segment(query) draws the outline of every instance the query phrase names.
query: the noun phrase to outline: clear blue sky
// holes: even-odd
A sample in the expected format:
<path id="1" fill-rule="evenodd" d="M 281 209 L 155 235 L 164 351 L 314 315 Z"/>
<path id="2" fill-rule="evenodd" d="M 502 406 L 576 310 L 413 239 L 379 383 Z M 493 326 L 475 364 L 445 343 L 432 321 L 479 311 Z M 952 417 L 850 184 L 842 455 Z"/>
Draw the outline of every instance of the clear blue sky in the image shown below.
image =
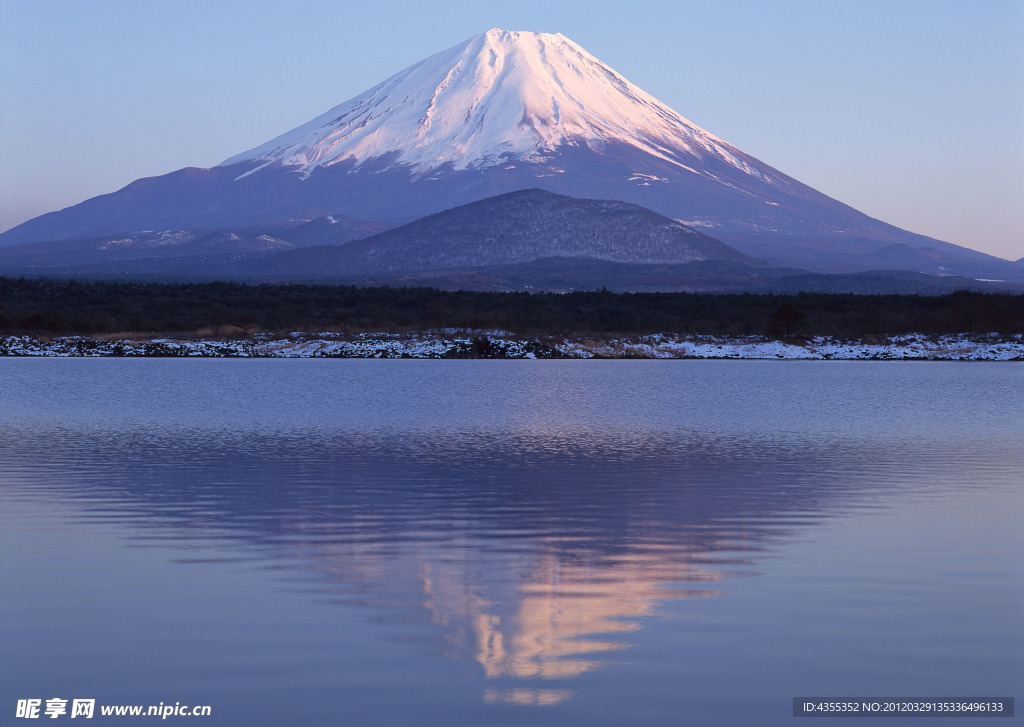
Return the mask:
<path id="1" fill-rule="evenodd" d="M 427 56 L 493 27 L 563 33 L 701 127 L 790 175 L 873 216 L 920 233 L 1013 259 L 1024 256 L 1024 0 L 820 0 L 624 2 L 561 0 L 489 2 L 341 2 L 337 0 L 0 0 L 0 228 L 119 188 L 137 178 L 162 174 L 187 166 L 211 166 L 306 121 Z"/>

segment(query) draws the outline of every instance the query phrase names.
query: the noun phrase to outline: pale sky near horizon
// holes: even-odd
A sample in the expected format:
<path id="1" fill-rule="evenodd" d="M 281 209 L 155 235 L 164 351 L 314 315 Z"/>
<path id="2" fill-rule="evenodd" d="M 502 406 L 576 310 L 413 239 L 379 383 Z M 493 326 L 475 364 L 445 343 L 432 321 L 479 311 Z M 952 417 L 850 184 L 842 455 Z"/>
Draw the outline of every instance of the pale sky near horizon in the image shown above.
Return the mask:
<path id="1" fill-rule="evenodd" d="M 744 0 L 645 2 L 518 0 L 499 4 L 463 1 L 354 3 L 323 0 L 264 2 L 237 0 L 0 0 L 0 231 L 35 216 L 120 188 L 138 178 L 163 174 L 187 166 L 209 167 L 309 120 L 423 58 L 494 27 L 562 33 L 698 125 L 775 168 L 867 214 L 906 229 L 1010 259 L 1024 258 L 1024 0 Z"/>

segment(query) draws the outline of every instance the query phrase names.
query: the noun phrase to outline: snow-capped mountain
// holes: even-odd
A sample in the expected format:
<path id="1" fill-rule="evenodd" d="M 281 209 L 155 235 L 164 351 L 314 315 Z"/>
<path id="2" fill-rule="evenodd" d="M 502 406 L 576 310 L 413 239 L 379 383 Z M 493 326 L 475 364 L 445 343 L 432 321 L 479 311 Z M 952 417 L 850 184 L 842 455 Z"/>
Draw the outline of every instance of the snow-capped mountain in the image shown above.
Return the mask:
<path id="1" fill-rule="evenodd" d="M 294 167 L 306 175 L 319 168 L 350 159 L 358 166 L 372 159 L 388 158 L 390 166 L 409 166 L 414 173 L 427 174 L 447 164 L 454 170 L 494 167 L 515 160 L 539 162 L 561 146 L 583 146 L 599 152 L 609 143 L 623 143 L 695 174 L 702 174 L 685 163 L 713 157 L 768 182 L 768 178 L 754 161 L 700 128 L 631 83 L 563 35 L 493 29 L 464 43 L 428 58 L 306 124 L 249 151 L 226 160 L 221 166 L 253 161 Z M 638 172 L 638 182 L 655 180 Z"/>
<path id="2" fill-rule="evenodd" d="M 701 230 L 750 255 L 789 266 L 827 272 L 896 268 L 936 274 L 1020 280 L 1019 265 L 905 231 L 869 217 L 781 173 L 690 122 L 560 34 L 490 30 L 397 73 L 379 85 L 295 129 L 209 169 L 188 168 L 160 177 L 138 180 L 123 189 L 35 219 L 0 235 L 0 245 L 156 230 L 297 224 L 329 214 L 391 226 L 504 193 L 536 187 L 572 197 L 631 202 Z"/>

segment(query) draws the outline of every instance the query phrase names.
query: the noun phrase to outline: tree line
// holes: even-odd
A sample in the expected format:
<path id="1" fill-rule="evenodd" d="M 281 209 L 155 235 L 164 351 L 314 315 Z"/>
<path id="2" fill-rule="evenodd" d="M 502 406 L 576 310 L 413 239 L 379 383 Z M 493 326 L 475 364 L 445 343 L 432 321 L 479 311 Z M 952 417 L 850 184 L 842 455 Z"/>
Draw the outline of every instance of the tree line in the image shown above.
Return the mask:
<path id="1" fill-rule="evenodd" d="M 455 291 L 421 288 L 215 283 L 176 283 L 87 282 L 0 278 L 0 335 L 93 335 L 116 332 L 197 335 L 244 335 L 256 332 L 400 332 L 450 328 L 510 331 L 522 335 L 612 336 L 663 333 L 741 336 L 861 338 L 874 335 L 979 333 L 1024 334 L 1024 295 L 961 291 L 941 296 L 822 294 L 613 293 L 606 291 L 559 293 L 512 293 Z"/>

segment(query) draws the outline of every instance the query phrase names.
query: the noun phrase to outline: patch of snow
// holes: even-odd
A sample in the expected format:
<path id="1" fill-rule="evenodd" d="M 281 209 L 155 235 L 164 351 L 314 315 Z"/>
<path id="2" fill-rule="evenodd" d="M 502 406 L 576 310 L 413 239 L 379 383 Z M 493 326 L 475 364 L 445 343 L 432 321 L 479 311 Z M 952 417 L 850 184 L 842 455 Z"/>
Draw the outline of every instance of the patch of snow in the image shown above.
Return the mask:
<path id="1" fill-rule="evenodd" d="M 628 181 L 638 181 L 646 183 L 649 182 L 669 182 L 669 178 L 664 178 L 653 175 L 645 174 L 638 172 L 631 172 L 632 176 L 628 177 Z"/>
<path id="2" fill-rule="evenodd" d="M 265 168 L 274 162 L 276 160 L 272 159 L 240 175 L 233 180 L 238 181 L 251 175 Z M 218 166 L 224 166 L 232 162 L 229 160 Z"/>
<path id="3" fill-rule="evenodd" d="M 98 249 L 103 250 L 123 248 L 133 246 L 137 240 L 130 238 L 121 238 L 123 239 L 110 240 L 101 245 Z"/>
<path id="4" fill-rule="evenodd" d="M 170 246 L 184 244 L 196 238 L 197 234 L 186 230 L 166 230 L 159 233 L 157 245 L 163 246 L 168 245 Z"/>

